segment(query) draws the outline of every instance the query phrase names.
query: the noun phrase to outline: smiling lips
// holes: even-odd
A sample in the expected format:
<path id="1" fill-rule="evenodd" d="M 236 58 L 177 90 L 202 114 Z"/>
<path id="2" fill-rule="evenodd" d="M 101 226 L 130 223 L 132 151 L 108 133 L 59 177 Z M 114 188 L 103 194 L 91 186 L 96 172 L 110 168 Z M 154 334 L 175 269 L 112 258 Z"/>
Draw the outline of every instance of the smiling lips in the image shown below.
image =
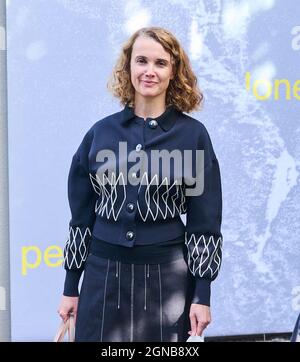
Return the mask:
<path id="1" fill-rule="evenodd" d="M 156 82 L 148 81 L 143 81 L 145 80 L 141 81 L 146 85 L 147 85 L 151 86 L 156 84 Z"/>

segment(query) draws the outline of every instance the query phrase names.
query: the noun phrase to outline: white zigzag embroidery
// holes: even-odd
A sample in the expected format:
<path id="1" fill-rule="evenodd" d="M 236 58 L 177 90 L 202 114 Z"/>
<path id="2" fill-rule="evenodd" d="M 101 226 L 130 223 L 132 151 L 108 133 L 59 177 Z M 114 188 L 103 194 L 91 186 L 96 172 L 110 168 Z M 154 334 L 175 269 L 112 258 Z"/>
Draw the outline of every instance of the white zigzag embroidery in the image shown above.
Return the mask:
<path id="1" fill-rule="evenodd" d="M 169 214 L 173 219 L 176 214 L 180 214 L 186 212 L 186 199 L 183 191 L 183 187 L 179 185 L 176 179 L 171 186 L 167 184 L 168 177 L 163 178 L 162 183 L 158 184 L 158 176 L 155 174 L 149 183 L 148 172 L 144 172 L 140 184 L 138 191 L 139 195 L 141 192 L 141 187 L 146 183 L 147 186 L 144 195 L 147 208 L 145 215 L 144 216 L 140 206 L 139 200 L 137 200 L 137 208 L 140 216 L 144 222 L 147 220 L 149 213 L 154 221 L 157 219 L 159 212 L 165 220 Z M 97 200 L 95 208 L 95 212 L 102 216 L 106 211 L 106 217 L 110 218 L 111 213 L 115 221 L 117 220 L 126 199 L 126 186 L 122 171 L 117 178 L 114 172 L 112 172 L 111 181 L 104 173 L 102 182 L 96 173 L 96 177 L 89 173 L 91 182 L 95 191 L 101 198 L 101 201 Z M 170 190 L 176 188 L 176 193 L 171 196 L 172 208 L 169 207 L 168 202 L 170 195 Z M 123 186 L 122 193 L 116 189 L 116 187 L 120 178 L 122 179 L 121 185 Z M 150 187 L 156 185 L 157 188 L 153 194 L 151 201 L 150 191 Z M 164 186 L 165 183 L 167 189 L 163 194 L 159 195 L 159 189 Z M 111 186 L 110 190 L 106 189 L 104 179 Z M 160 207 L 160 200 L 165 206 L 165 213 Z M 121 198 L 121 205 L 116 205 L 118 197 Z M 179 208 L 176 204 L 177 199 L 180 199 L 180 203 Z M 155 213 L 152 213 L 151 206 L 156 208 Z"/>
<path id="2" fill-rule="evenodd" d="M 64 266 L 70 269 L 74 267 L 76 268 L 80 268 L 82 264 L 86 259 L 87 255 L 87 250 L 86 239 L 90 237 L 91 233 L 90 229 L 87 226 L 83 234 L 81 230 L 78 226 L 75 230 L 71 225 L 69 228 L 69 238 L 66 243 L 65 247 Z M 78 246 L 76 241 L 80 236 L 80 242 Z M 80 260 L 77 260 L 76 256 L 80 256 Z"/>
<path id="3" fill-rule="evenodd" d="M 102 201 L 97 200 L 95 207 L 95 212 L 103 217 L 104 212 L 106 212 L 106 216 L 109 220 L 111 214 L 115 221 L 118 219 L 119 214 L 126 199 L 126 187 L 124 179 L 123 173 L 120 173 L 117 179 L 115 174 L 116 173 L 112 172 L 111 182 L 106 175 L 107 174 L 103 174 L 103 181 L 101 182 L 100 178 L 96 173 L 96 177 L 93 177 L 90 173 L 90 179 L 92 183 L 94 189 L 96 193 L 100 195 Z M 119 195 L 116 189 L 118 183 L 120 178 L 122 178 L 122 183 L 124 195 L 123 196 L 123 200 L 119 208 L 119 210 L 115 210 L 115 204 Z M 110 191 L 105 188 L 105 184 L 104 180 L 105 178 L 111 187 Z"/>
<path id="4" fill-rule="evenodd" d="M 220 268 L 221 262 L 222 238 L 221 236 L 215 241 L 214 236 L 210 236 L 207 240 L 203 234 L 197 239 L 194 233 L 192 233 L 188 241 L 187 238 L 187 231 L 185 234 L 185 245 L 187 245 L 188 251 L 188 265 L 191 272 L 194 276 L 198 273 L 200 277 L 202 277 L 209 272 L 211 278 L 217 273 Z M 212 269 L 212 263 L 215 263 L 216 268 Z M 199 249 L 203 251 L 201 253 Z"/>
<path id="5" fill-rule="evenodd" d="M 149 213 L 150 213 L 154 221 L 157 219 L 159 211 L 164 219 L 168 218 L 167 217 L 169 212 L 172 218 L 174 218 L 175 214 L 180 214 L 187 211 L 186 210 L 185 196 L 181 186 L 179 185 L 177 180 L 174 181 L 172 185 L 168 186 L 168 179 L 166 176 L 158 186 L 158 175 L 154 175 L 150 182 L 149 181 L 147 172 L 144 172 L 138 192 L 140 193 L 140 189 L 144 182 L 143 180 L 146 179 L 147 187 L 144 194 L 145 198 L 145 202 L 147 206 L 147 210 L 144 217 L 143 215 L 138 201 L 137 205 L 139 213 L 144 222 L 147 220 Z M 152 196 L 152 201 L 156 206 L 156 210 L 155 214 L 151 211 L 150 189 L 151 185 L 154 180 L 157 180 L 153 183 L 158 187 L 155 191 Z M 168 199 L 170 195 L 170 190 L 176 186 L 176 194 L 171 196 L 172 204 L 172 211 L 168 205 Z M 165 214 L 159 205 L 159 201 L 160 195 L 162 199 L 165 206 Z M 159 190 L 164 184 L 165 182 L 167 190 L 163 194 L 159 195 Z M 179 193 L 181 193 L 181 203 L 178 208 L 175 201 L 180 198 Z M 156 199 L 154 198 L 157 194 Z"/>

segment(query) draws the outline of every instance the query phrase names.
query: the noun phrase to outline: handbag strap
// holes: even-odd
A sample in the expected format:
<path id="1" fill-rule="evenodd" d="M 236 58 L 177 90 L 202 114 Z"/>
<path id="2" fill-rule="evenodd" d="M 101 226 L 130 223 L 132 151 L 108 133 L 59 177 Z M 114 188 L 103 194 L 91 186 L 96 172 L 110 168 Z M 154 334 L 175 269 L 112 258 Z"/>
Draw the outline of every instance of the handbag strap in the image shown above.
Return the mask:
<path id="1" fill-rule="evenodd" d="M 68 341 L 70 342 L 74 342 L 75 340 L 75 325 L 74 316 L 72 313 L 69 318 L 69 322 L 68 335 Z"/>
<path id="2" fill-rule="evenodd" d="M 68 341 L 70 342 L 74 342 L 75 338 L 75 330 L 74 315 L 72 314 L 70 314 L 68 320 L 65 322 L 62 321 L 54 338 L 53 342 L 63 342 L 65 336 L 68 331 Z"/>

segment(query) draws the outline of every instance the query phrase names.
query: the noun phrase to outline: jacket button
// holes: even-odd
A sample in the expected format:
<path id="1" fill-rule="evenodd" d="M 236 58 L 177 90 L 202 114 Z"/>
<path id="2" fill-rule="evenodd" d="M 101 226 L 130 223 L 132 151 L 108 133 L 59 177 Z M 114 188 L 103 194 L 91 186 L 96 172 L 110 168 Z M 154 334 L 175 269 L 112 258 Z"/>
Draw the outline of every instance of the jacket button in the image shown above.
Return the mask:
<path id="1" fill-rule="evenodd" d="M 151 120 L 149 123 L 149 127 L 153 129 L 155 129 L 156 128 L 158 124 L 156 120 Z"/>
<path id="2" fill-rule="evenodd" d="M 132 231 L 128 231 L 126 234 L 126 239 L 128 240 L 132 240 L 134 237 L 134 233 Z"/>
<path id="3" fill-rule="evenodd" d="M 140 144 L 139 143 L 136 147 L 136 151 L 138 152 L 142 149 L 142 145 Z"/>
<path id="4" fill-rule="evenodd" d="M 127 210 L 128 212 L 132 212 L 134 209 L 135 205 L 134 204 L 130 202 L 130 203 L 127 204 Z"/>

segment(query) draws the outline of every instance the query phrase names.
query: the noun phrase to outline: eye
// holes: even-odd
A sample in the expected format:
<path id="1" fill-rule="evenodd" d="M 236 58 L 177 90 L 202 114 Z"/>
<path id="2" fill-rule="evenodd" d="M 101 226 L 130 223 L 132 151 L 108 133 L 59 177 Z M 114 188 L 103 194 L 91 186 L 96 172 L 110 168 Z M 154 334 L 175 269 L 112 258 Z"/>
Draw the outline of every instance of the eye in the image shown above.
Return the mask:
<path id="1" fill-rule="evenodd" d="M 138 59 L 137 62 L 139 63 L 140 62 L 144 63 L 146 61 L 143 59 Z"/>

